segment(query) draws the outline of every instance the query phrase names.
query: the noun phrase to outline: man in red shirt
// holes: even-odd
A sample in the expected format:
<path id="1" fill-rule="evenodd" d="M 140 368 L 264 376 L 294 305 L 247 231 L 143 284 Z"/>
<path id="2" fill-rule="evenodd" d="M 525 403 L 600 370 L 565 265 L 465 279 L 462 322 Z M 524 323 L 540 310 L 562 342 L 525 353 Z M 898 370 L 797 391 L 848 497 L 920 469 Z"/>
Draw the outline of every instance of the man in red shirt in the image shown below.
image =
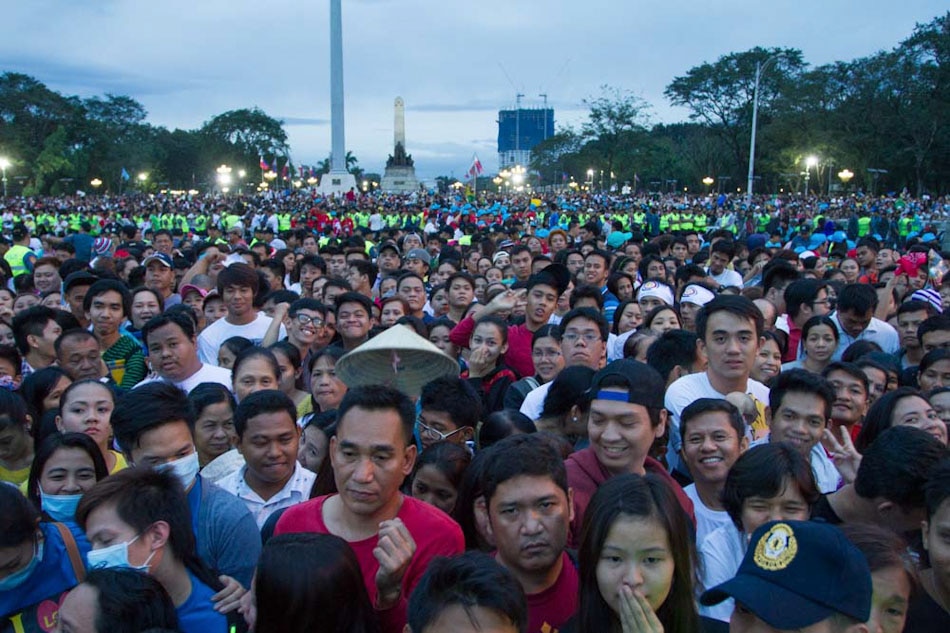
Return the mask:
<path id="1" fill-rule="evenodd" d="M 531 351 L 533 333 L 548 322 L 556 307 L 558 297 L 566 291 L 570 281 L 570 272 L 561 264 L 553 264 L 530 276 L 527 283 L 525 323 L 508 327 L 508 350 L 505 356 L 505 363 L 522 377 L 534 376 L 534 367 Z M 498 295 L 473 317 L 466 317 L 450 332 L 450 340 L 457 346 L 467 348 L 472 334 L 478 321 L 489 315 L 501 312 L 510 314 L 525 291 L 509 290 Z"/>
<path id="2" fill-rule="evenodd" d="M 568 486 L 564 462 L 552 441 L 536 434 L 509 436 L 486 451 L 481 482 L 488 515 L 488 530 L 496 545 L 495 559 L 513 574 L 525 591 L 528 608 L 528 633 L 546 633 L 559 630 L 578 611 L 579 577 L 577 568 L 565 549 L 573 513 L 572 494 Z"/>
<path id="3" fill-rule="evenodd" d="M 452 556 L 464 551 L 464 539 L 460 528 L 451 518 L 428 504 L 403 495 L 399 490 L 404 480 L 412 471 L 417 456 L 412 432 L 416 410 L 406 394 L 384 386 L 350 388 L 338 410 L 337 434 L 330 442 L 329 453 L 338 493 L 313 499 L 288 509 L 276 524 L 275 534 L 302 532 L 331 533 L 348 541 L 359 562 L 366 587 L 384 632 L 401 632 L 406 623 L 407 599 L 432 560 L 439 556 Z"/>

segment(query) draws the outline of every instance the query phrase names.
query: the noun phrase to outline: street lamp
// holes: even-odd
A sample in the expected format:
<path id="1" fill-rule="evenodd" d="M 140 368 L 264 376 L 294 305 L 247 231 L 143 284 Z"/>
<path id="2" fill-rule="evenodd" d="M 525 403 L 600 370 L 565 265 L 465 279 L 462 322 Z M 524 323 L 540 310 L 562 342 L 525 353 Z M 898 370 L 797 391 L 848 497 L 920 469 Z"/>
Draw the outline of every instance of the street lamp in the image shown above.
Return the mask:
<path id="1" fill-rule="evenodd" d="M 589 168 L 587 171 L 589 185 L 588 186 L 588 190 L 592 192 L 593 190 L 593 185 L 594 179 L 593 181 L 595 171 L 593 168 Z"/>
<path id="2" fill-rule="evenodd" d="M 2 179 L 3 193 L 4 197 L 7 197 L 7 182 L 6 169 L 12 165 L 9 159 L 5 157 L 0 157 L 0 171 L 2 171 Z"/>
<path id="3" fill-rule="evenodd" d="M 146 172 L 142 172 L 138 174 L 137 178 L 140 182 L 141 183 L 141 187 L 144 191 L 146 184 L 146 182 L 148 178 L 148 173 Z"/>
<path id="4" fill-rule="evenodd" d="M 842 181 L 844 188 L 846 189 L 849 182 L 854 177 L 854 173 L 849 170 L 850 169 L 845 168 L 837 174 L 838 178 Z"/>
<path id="5" fill-rule="evenodd" d="M 91 185 L 98 194 L 99 187 L 104 183 L 101 179 L 97 178 L 93 178 L 90 182 Z"/>
<path id="6" fill-rule="evenodd" d="M 813 167 L 817 166 L 818 162 L 818 158 L 812 155 L 805 158 L 805 194 L 807 197 L 809 190 L 810 171 Z"/>
<path id="7" fill-rule="evenodd" d="M 749 163 L 747 189 L 747 206 L 751 205 L 751 201 L 753 193 L 754 175 L 754 166 L 757 120 L 757 112 L 759 96 L 759 90 L 761 74 L 768 66 L 771 63 L 783 55 L 781 53 L 770 57 L 763 62 L 757 62 L 756 67 L 753 102 L 752 128 L 751 129 Z"/>
<path id="8" fill-rule="evenodd" d="M 707 186 L 707 192 L 708 192 L 715 181 L 712 177 L 708 176 L 707 176 L 702 179 L 702 183 Z"/>
<path id="9" fill-rule="evenodd" d="M 223 164 L 215 169 L 216 173 L 216 179 L 220 189 L 223 193 L 227 193 L 232 182 L 232 168 L 224 164 Z"/>
<path id="10" fill-rule="evenodd" d="M 317 178 L 313 176 L 310 176 L 307 180 L 307 184 L 311 187 L 315 186 L 318 182 Z"/>

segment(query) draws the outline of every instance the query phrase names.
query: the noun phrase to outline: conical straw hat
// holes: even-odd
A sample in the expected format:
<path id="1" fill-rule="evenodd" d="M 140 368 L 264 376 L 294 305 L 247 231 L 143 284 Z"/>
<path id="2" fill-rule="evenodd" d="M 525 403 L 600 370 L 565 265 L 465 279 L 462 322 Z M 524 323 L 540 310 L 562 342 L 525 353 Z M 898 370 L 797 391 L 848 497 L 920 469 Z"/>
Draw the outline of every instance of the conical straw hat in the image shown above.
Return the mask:
<path id="1" fill-rule="evenodd" d="M 398 389 L 413 398 L 418 396 L 423 386 L 434 379 L 446 376 L 457 376 L 460 372 L 459 364 L 409 327 L 402 325 L 394 325 L 340 358 L 335 365 L 336 375 L 349 387 L 372 385 L 385 385 Z"/>

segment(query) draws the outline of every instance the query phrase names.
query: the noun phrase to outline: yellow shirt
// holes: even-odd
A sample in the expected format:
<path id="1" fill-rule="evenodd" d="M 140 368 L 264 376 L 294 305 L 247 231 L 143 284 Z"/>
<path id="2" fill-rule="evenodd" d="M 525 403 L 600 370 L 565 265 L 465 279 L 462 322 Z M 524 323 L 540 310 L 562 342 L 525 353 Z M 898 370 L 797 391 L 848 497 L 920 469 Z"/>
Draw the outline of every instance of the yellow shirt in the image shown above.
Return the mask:
<path id="1" fill-rule="evenodd" d="M 109 474 L 111 475 L 116 473 L 124 469 L 128 468 L 128 464 L 123 455 L 120 453 L 113 450 L 108 451 L 115 457 L 115 463 L 114 467 L 110 470 Z"/>
<path id="2" fill-rule="evenodd" d="M 15 485 L 19 487 L 24 484 L 28 479 L 31 468 L 29 466 L 18 470 L 10 470 L 0 464 L 0 481 L 4 481 Z"/>

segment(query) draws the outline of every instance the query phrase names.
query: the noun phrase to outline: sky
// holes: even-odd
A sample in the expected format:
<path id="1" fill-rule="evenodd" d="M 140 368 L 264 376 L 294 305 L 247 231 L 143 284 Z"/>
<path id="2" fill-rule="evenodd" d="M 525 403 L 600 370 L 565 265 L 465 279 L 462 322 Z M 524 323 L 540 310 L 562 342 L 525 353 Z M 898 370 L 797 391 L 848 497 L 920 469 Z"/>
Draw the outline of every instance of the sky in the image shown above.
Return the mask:
<path id="1" fill-rule="evenodd" d="M 381 173 L 393 146 L 393 100 L 399 95 L 405 100 L 407 145 L 420 178 L 465 174 L 475 153 L 489 173 L 497 167 L 497 112 L 515 106 L 517 93 L 523 93 L 522 107 L 541 107 L 545 93 L 558 125 L 580 125 L 587 115 L 583 100 L 598 96 L 605 85 L 628 91 L 650 102 L 652 122 L 684 121 L 689 113 L 671 106 L 662 93 L 670 82 L 696 65 L 757 46 L 799 48 L 810 65 L 860 58 L 893 47 L 911 33 L 916 23 L 926 23 L 947 10 L 946 0 L 755 0 L 639 0 L 587 0 L 581 3 L 564 0 L 343 0 L 343 25 L 346 145 L 366 171 Z M 15 3 L 5 0 L 0 25 L 0 70 L 27 73 L 63 94 L 87 97 L 108 93 L 129 95 L 147 107 L 150 124 L 194 130 L 218 113 L 256 106 L 285 123 L 294 164 L 316 164 L 330 152 L 329 51 L 329 0 L 30 0 Z"/>

